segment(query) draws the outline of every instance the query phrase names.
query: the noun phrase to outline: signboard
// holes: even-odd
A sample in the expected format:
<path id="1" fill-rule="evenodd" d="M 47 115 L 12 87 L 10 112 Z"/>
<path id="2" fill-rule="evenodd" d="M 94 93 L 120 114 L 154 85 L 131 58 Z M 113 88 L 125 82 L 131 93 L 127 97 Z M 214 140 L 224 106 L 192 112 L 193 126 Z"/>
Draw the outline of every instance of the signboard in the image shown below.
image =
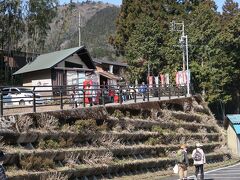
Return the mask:
<path id="1" fill-rule="evenodd" d="M 167 74 L 162 74 L 160 75 L 161 83 L 162 86 L 169 85 L 170 83 L 170 78 L 169 73 L 165 73 Z"/>
<path id="2" fill-rule="evenodd" d="M 153 76 L 149 76 L 148 79 L 149 86 L 150 88 L 153 87 Z"/>
<path id="3" fill-rule="evenodd" d="M 186 71 L 178 71 L 176 74 L 176 85 L 180 85 L 183 86 L 187 84 L 188 83 L 190 83 L 190 70 Z"/>
<path id="4" fill-rule="evenodd" d="M 46 90 L 52 90 L 52 89 L 51 85 L 52 87 L 51 79 L 42 79 L 38 80 L 32 80 L 32 86 L 38 86 L 34 89 L 37 91 Z M 47 86 L 48 87 L 43 87 L 43 86 Z"/>
<path id="5" fill-rule="evenodd" d="M 165 77 L 162 73 L 160 76 L 161 81 L 161 85 L 164 86 L 165 84 Z"/>
<path id="6" fill-rule="evenodd" d="M 169 75 L 167 72 L 164 76 L 165 76 L 165 84 L 169 85 L 170 84 L 170 80 Z"/>
<path id="7" fill-rule="evenodd" d="M 159 85 L 159 78 L 160 77 L 156 76 L 154 78 L 156 86 L 157 88 Z"/>
<path id="8" fill-rule="evenodd" d="M 76 80 L 78 77 L 77 71 L 67 71 L 67 83 L 68 87 L 70 85 L 76 84 L 77 83 L 73 82 L 75 78 Z"/>

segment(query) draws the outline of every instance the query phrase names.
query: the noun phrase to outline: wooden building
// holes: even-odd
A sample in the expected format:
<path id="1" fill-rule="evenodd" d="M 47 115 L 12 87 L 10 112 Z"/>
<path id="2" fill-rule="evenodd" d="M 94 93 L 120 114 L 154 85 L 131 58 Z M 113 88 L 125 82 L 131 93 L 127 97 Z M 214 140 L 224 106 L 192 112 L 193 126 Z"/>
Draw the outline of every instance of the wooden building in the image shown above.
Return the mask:
<path id="1" fill-rule="evenodd" d="M 8 84 L 15 85 L 19 85 L 21 79 L 17 79 L 12 76 L 12 74 L 27 64 L 27 62 L 31 61 L 32 59 L 32 57 L 36 57 L 38 54 L 33 53 L 29 53 L 11 50 L 12 51 L 0 50 L 0 75 L 1 73 L 0 80 L 0 85 L 10 85 Z"/>
<path id="2" fill-rule="evenodd" d="M 30 62 L 13 74 L 16 75 L 22 75 L 23 79 L 23 86 L 63 86 L 75 84 L 81 84 L 85 79 L 89 78 L 93 78 L 94 72 L 96 68 L 89 53 L 86 48 L 84 46 L 80 47 L 72 48 L 54 52 L 40 55 L 34 60 Z"/>
<path id="3" fill-rule="evenodd" d="M 96 74 L 98 74 L 99 82 L 101 85 L 104 82 L 109 85 L 115 85 L 118 83 L 116 82 L 122 79 L 121 74 L 125 71 L 128 66 L 126 63 L 118 62 L 114 61 L 110 61 L 97 59 L 93 59 L 94 62 L 96 67 Z"/>

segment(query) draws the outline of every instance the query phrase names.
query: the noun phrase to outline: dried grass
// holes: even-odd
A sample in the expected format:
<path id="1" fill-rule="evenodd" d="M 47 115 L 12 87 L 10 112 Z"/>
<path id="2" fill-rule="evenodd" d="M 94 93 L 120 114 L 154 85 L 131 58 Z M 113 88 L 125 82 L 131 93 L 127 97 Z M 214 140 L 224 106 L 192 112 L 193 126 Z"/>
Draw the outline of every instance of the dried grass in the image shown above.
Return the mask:
<path id="1" fill-rule="evenodd" d="M 18 132 L 26 132 L 31 128 L 29 127 L 33 126 L 34 122 L 32 117 L 28 115 L 20 115 L 17 120 L 16 123 L 16 127 Z"/>
<path id="2" fill-rule="evenodd" d="M 190 112 L 192 108 L 192 107 L 191 103 L 190 103 L 186 101 L 187 102 L 184 102 L 183 106 L 184 112 Z"/>
<path id="3" fill-rule="evenodd" d="M 221 154 L 222 153 L 229 153 L 229 150 L 227 146 L 223 145 L 220 147 L 218 147 L 214 148 L 214 152 L 217 153 Z"/>
<path id="4" fill-rule="evenodd" d="M 0 149 L 2 150 L 6 148 L 5 143 L 3 139 L 5 137 L 1 136 L 0 137 Z"/>
<path id="5" fill-rule="evenodd" d="M 135 130 L 135 126 L 132 124 L 128 123 L 126 126 L 126 130 L 129 132 L 133 132 Z"/>
<path id="6" fill-rule="evenodd" d="M 79 164 L 79 156 L 81 155 L 73 153 L 68 153 L 70 154 L 65 154 L 65 157 L 64 162 L 65 162 L 67 166 L 72 167 L 74 167 Z"/>
<path id="7" fill-rule="evenodd" d="M 58 172 L 54 172 L 50 173 L 46 175 L 41 176 L 40 180 L 68 180 L 68 176 Z"/>
<path id="8" fill-rule="evenodd" d="M 93 166 L 100 165 L 105 166 L 109 165 L 113 163 L 113 156 L 112 152 L 109 151 L 101 155 L 92 153 L 86 153 L 83 157 L 82 159 L 84 163 L 89 164 L 87 165 Z"/>
<path id="9" fill-rule="evenodd" d="M 1 129 L 14 130 L 16 127 L 16 120 L 15 116 L 9 116 L 8 118 L 6 117 L 0 117 L 0 127 Z"/>
<path id="10" fill-rule="evenodd" d="M 38 127 L 41 129 L 50 130 L 55 130 L 59 128 L 59 123 L 58 119 L 53 116 L 50 115 L 46 113 L 41 113 L 38 119 L 37 120 Z"/>
<path id="11" fill-rule="evenodd" d="M 116 137 L 111 136 L 111 134 L 103 134 L 97 138 L 94 143 L 95 144 L 98 146 L 102 146 L 108 148 L 119 147 L 123 145 L 122 141 L 121 143 L 122 140 Z"/>

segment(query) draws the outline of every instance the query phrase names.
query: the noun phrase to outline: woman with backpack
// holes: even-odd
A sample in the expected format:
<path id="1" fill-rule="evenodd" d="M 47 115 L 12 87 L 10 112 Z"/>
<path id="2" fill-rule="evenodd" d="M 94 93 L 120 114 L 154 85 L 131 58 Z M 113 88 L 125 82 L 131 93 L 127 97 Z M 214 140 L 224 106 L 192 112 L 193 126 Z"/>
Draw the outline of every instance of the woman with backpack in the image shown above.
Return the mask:
<path id="1" fill-rule="evenodd" d="M 180 148 L 182 148 L 177 152 L 177 156 L 178 172 L 180 180 L 184 180 L 187 179 L 187 169 L 189 165 L 189 162 L 187 154 L 187 147 L 184 143 Z"/>
<path id="2" fill-rule="evenodd" d="M 199 170 L 200 172 L 200 180 L 204 180 L 204 171 L 203 166 L 206 162 L 206 160 L 204 152 L 201 147 L 203 146 L 199 143 L 196 143 L 196 149 L 194 149 L 192 153 L 192 157 L 194 161 L 195 169 L 195 174 L 196 178 L 198 178 Z"/>

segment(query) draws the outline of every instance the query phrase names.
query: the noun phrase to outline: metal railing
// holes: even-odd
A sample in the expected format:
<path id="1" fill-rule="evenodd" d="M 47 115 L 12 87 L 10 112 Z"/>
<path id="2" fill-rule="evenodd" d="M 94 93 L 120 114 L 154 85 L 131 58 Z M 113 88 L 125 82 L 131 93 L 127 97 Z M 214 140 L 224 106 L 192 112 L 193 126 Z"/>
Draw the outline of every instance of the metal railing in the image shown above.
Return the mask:
<path id="1" fill-rule="evenodd" d="M 109 103 L 117 103 L 121 104 L 129 102 L 130 103 L 136 103 L 142 101 L 160 100 L 164 97 L 170 99 L 173 97 L 182 97 L 187 95 L 187 86 L 177 86 L 169 84 L 169 85 L 155 87 L 153 86 L 145 85 L 143 88 L 141 85 L 135 86 L 107 86 L 91 85 L 90 87 L 82 85 L 60 86 L 35 86 L 13 87 L 0 87 L 0 116 L 4 115 L 4 111 L 17 109 L 32 108 L 32 112 L 37 112 L 38 108 L 47 107 L 49 106 L 60 107 L 57 109 L 72 108 L 101 105 L 105 105 Z"/>

